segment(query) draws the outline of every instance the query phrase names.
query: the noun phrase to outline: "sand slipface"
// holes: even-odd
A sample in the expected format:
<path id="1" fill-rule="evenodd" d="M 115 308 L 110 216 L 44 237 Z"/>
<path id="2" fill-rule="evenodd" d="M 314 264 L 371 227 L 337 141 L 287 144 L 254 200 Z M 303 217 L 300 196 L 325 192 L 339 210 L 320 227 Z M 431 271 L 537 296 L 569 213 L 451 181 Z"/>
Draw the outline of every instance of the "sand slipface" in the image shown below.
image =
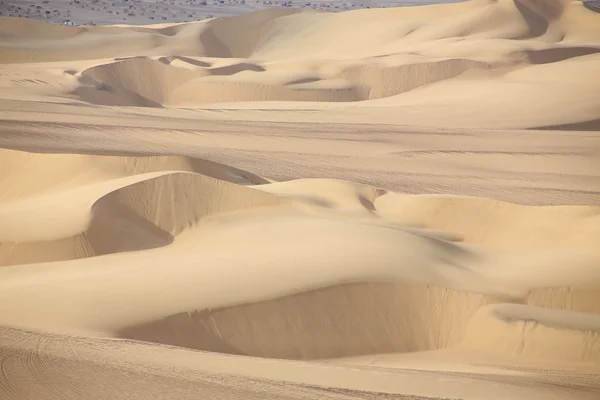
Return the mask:
<path id="1" fill-rule="evenodd" d="M 15 399 L 297 399 L 596 399 L 600 390 L 600 90 L 600 16 L 582 4 L 568 1 L 476 0 L 454 4 L 328 13 L 281 7 L 238 16 L 175 24 L 69 27 L 13 18 L 0 19 L 0 380 L 0 398 Z"/>

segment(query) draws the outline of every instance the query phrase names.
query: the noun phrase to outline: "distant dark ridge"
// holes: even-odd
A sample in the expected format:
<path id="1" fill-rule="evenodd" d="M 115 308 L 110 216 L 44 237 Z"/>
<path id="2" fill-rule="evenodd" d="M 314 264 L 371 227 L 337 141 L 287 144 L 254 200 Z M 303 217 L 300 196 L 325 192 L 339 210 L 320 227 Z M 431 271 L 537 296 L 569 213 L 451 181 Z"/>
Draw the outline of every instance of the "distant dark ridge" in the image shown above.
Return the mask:
<path id="1" fill-rule="evenodd" d="M 585 7 L 595 12 L 596 12 L 600 13 L 600 0 L 582 0 L 583 3 Z"/>

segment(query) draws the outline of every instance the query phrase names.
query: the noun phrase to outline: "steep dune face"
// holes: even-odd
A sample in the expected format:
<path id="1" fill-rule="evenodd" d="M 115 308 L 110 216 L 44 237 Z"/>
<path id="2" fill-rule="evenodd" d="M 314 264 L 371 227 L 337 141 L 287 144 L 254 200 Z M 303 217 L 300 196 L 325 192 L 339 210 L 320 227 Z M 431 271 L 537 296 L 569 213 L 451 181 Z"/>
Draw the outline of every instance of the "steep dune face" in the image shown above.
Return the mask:
<path id="1" fill-rule="evenodd" d="M 302 10 L 280 9 L 258 11 L 249 15 L 220 18 L 207 21 L 154 27 L 80 27 L 48 26 L 42 22 L 26 19 L 0 17 L 3 27 L 0 32 L 2 55 L 0 62 L 5 63 L 95 59 L 135 55 L 169 55 L 175 49 L 175 56 L 199 56 L 223 58 L 244 58 L 250 56 L 262 38 L 270 21 L 286 15 L 296 14 Z M 33 41 L 44 39 L 47 46 L 43 47 Z M 16 46 L 11 43 L 11 39 L 16 39 Z"/>
<path id="2" fill-rule="evenodd" d="M 2 204 L 2 263 L 3 290 L 0 315 L 15 326 L 97 334 L 231 354 L 277 358 L 311 360 L 388 353 L 408 353 L 456 348 L 536 359 L 557 344 L 566 352 L 590 335 L 582 323 L 586 314 L 563 319 L 571 311 L 599 314 L 598 291 L 598 207 L 528 207 L 486 199 L 462 197 L 402 195 L 344 181 L 309 179 L 244 187 L 200 174 L 210 168 L 186 172 L 148 170 L 175 166 L 183 160 L 87 156 L 78 160 L 105 166 L 94 182 L 47 193 L 25 195 L 17 210 L 14 201 Z M 162 290 L 177 287 L 177 297 L 145 299 L 144 293 Z M 595 360 L 593 347 L 575 357 L 552 356 L 554 360 Z M 86 308 L 76 301 L 81 285 L 86 287 Z M 29 159 L 26 154 L 12 152 L 14 166 Z M 40 290 L 41 285 L 59 296 L 49 301 Z M 540 325 L 530 334 L 519 327 L 524 323 Z M 16 305 L 10 301 L 16 294 L 29 300 Z M 107 178 L 108 165 L 122 176 Z M 46 157 L 57 160 L 58 155 L 29 155 L 34 160 Z M 18 264 L 45 263 L 27 266 L 17 277 Z M 55 261 L 79 259 L 77 264 L 62 264 Z M 40 313 L 42 303 L 56 311 Z M 133 288 L 114 282 L 138 282 Z M 44 280 L 48 274 L 57 276 L 51 283 Z M 488 329 L 495 331 L 492 339 L 485 336 Z M 514 309 L 504 303 L 519 304 Z M 50 215 L 47 204 L 54 204 Z"/>
<path id="3" fill-rule="evenodd" d="M 247 101 L 354 101 L 368 99 L 370 89 L 359 80 L 356 85 L 349 82 L 336 85 L 329 84 L 324 81 L 325 85 L 304 85 L 295 82 L 279 84 L 273 81 L 271 76 L 262 72 L 266 69 L 255 64 L 241 62 L 223 66 L 206 66 L 193 69 L 174 67 L 163 62 L 147 58 L 138 58 L 96 66 L 81 72 L 81 80 L 86 86 L 78 87 L 74 92 L 80 99 L 97 104 L 128 105 L 151 107 L 172 106 L 183 106 L 196 104 Z M 148 85 L 147 81 L 152 81 L 154 85 Z"/>
<path id="4" fill-rule="evenodd" d="M 197 36 L 204 28 L 204 23 L 194 23 L 155 28 L 133 27 L 72 27 L 49 25 L 42 22 L 28 19 L 0 17 L 4 30 L 3 39 L 0 43 L 0 63 L 24 63 L 62 61 L 89 60 L 147 55 L 170 55 L 168 48 L 172 46 L 179 55 L 195 54 L 203 51 L 203 43 L 198 40 Z"/>
<path id="5" fill-rule="evenodd" d="M 600 314 L 596 302 L 599 286 L 579 286 L 592 281 L 586 279 L 573 286 L 561 288 L 535 289 L 523 298 L 497 297 L 413 284 L 357 284 L 325 289 L 273 301 L 221 309 L 213 309 L 177 314 L 158 320 L 125 328 L 118 334 L 126 337 L 205 350 L 265 357 L 310 359 L 443 349 L 457 345 L 481 350 L 493 347 L 495 339 L 503 342 L 506 347 L 495 347 L 498 354 L 537 358 L 560 343 L 563 349 L 572 349 L 570 340 L 576 342 L 588 334 L 585 327 L 586 313 L 558 328 L 550 341 L 545 339 L 545 334 L 521 336 L 517 326 L 509 340 L 508 335 L 514 324 L 497 326 L 501 321 L 489 322 L 496 335 L 488 341 L 476 339 L 487 331 L 474 313 L 484 304 L 511 301 L 529 305 Z M 464 243 L 486 244 L 499 251 L 492 259 L 510 250 L 527 259 L 526 273 L 520 265 L 513 279 L 551 286 L 567 282 L 553 274 L 554 282 L 545 283 L 540 274 L 558 273 L 560 261 L 551 268 L 548 263 L 538 270 L 532 256 L 563 249 L 592 249 L 597 241 L 598 207 L 526 207 L 484 199 L 440 196 L 409 196 L 369 193 L 366 188 L 349 187 L 340 182 L 307 180 L 264 186 L 265 190 L 329 209 L 334 208 L 356 213 L 369 197 L 373 201 L 379 214 L 391 215 L 389 197 L 394 196 L 395 217 L 408 225 L 448 232 Z M 479 270 L 483 273 L 510 273 L 512 263 L 505 259 L 494 266 L 495 272 Z M 589 349 L 569 360 L 594 360 L 595 349 Z M 516 308 L 529 313 L 530 324 L 537 324 L 536 307 Z M 522 353 L 518 344 L 523 340 L 533 346 Z M 560 321 L 563 314 L 546 311 L 545 315 Z M 576 250 L 570 253 L 569 261 L 582 257 Z M 561 343 L 562 334 L 573 338 Z M 560 355 L 555 355 L 554 360 L 567 360 Z M 580 273 L 570 270 L 571 279 Z M 349 201 L 361 196 L 365 201 Z M 319 341 L 307 340 L 319 336 Z"/>
<path id="6" fill-rule="evenodd" d="M 600 316 L 581 313 L 561 312 L 535 307 L 503 304 L 481 307 L 468 323 L 463 341 L 459 347 L 474 349 L 484 349 L 488 351 L 511 355 L 517 357 L 542 357 L 550 360 L 571 361 L 582 361 L 596 363 L 600 362 L 600 342 L 597 337 L 600 332 Z M 485 336 L 478 333 L 482 329 L 489 330 L 490 334 Z"/>
<path id="7" fill-rule="evenodd" d="M 283 17 L 301 12 L 299 9 L 294 9 L 282 8 L 284 9 L 266 10 L 262 10 L 246 15 L 222 18 L 218 18 L 207 22 L 207 27 L 200 35 L 201 42 L 205 44 L 206 53 L 202 55 L 210 57 L 227 58 L 246 58 L 251 57 L 257 47 L 265 38 L 269 33 L 269 26 L 273 21 Z"/>
<path id="8" fill-rule="evenodd" d="M 186 83 L 196 75 L 194 72 L 169 66 L 158 61 L 146 58 L 137 58 L 89 68 L 81 73 L 82 79 L 96 85 L 96 92 L 107 92 L 112 94 L 116 102 L 118 98 L 128 97 L 141 99 L 140 103 L 130 105 L 158 105 L 167 103 L 169 95 L 173 89 Z M 87 96 L 88 101 L 93 102 L 93 97 Z M 82 98 L 87 98 L 83 92 Z"/>
<path id="9" fill-rule="evenodd" d="M 341 76 L 351 81 L 366 85 L 370 88 L 368 100 L 378 99 L 396 95 L 426 85 L 433 84 L 438 81 L 450 79 L 472 69 L 486 69 L 490 66 L 485 63 L 476 61 L 459 59 L 450 59 L 441 61 L 417 63 L 395 66 L 379 66 L 375 64 L 367 64 L 349 68 L 342 72 Z"/>
<path id="10" fill-rule="evenodd" d="M 187 159 L 183 157 L 142 157 L 138 158 L 31 154 L 3 150 L 3 164 L 12 170 L 18 165 L 28 165 L 28 169 L 3 176 L 3 186 L 9 190 L 3 192 L 0 210 L 0 265 L 9 265 L 74 259 L 158 247 L 171 243 L 174 237 L 208 215 L 237 209 L 236 203 L 243 208 L 251 205 L 276 204 L 282 200 L 258 191 L 237 186 L 227 181 L 250 184 L 267 182 L 258 177 L 202 160 Z M 37 180 L 46 175 L 45 184 L 34 188 L 26 185 L 33 180 Z M 196 175 L 197 170 L 226 181 L 222 181 L 205 175 Z M 169 213 L 164 213 L 163 204 L 171 204 Z M 214 191 L 223 195 L 210 195 Z M 234 192 L 238 189 L 248 194 Z M 74 167 L 78 173 L 72 174 Z"/>
<path id="11" fill-rule="evenodd" d="M 256 64 L 240 62 L 224 66 L 214 66 L 197 60 L 197 68 L 179 68 L 165 62 L 148 58 L 136 58 L 96 66 L 82 71 L 80 80 L 84 85 L 77 88 L 74 92 L 80 99 L 97 104 L 129 105 L 154 107 L 169 106 L 173 107 L 207 103 L 256 101 L 352 102 L 393 96 L 418 87 L 457 76 L 471 69 L 489 69 L 488 63 L 458 59 L 391 66 L 375 62 L 341 67 L 339 72 L 332 74 L 315 74 L 315 78 L 285 81 L 278 79 L 278 64 L 262 67 Z"/>
<path id="12" fill-rule="evenodd" d="M 575 312 L 567 307 L 541 308 L 535 298 L 528 298 L 528 305 L 499 303 L 509 299 L 447 289 L 442 287 L 407 284 L 365 283 L 339 286 L 287 297 L 278 300 L 228 308 L 198 310 L 173 315 L 154 321 L 123 328 L 116 334 L 121 337 L 190 348 L 232 354 L 276 358 L 309 360 L 314 359 L 331 359 L 393 353 L 406 353 L 457 348 L 527 359 L 544 359 L 562 362 L 585 362 L 598 363 L 598 340 L 600 309 L 596 308 L 594 314 Z M 555 292 L 553 298 L 564 300 L 570 295 L 561 295 Z M 593 290 L 597 299 L 599 286 Z"/>
<path id="13" fill-rule="evenodd" d="M 387 353 L 403 353 L 441 349 L 458 344 L 466 324 L 479 307 L 494 299 L 475 293 L 465 293 L 438 287 L 406 284 L 365 283 L 340 286 L 292 296 L 278 300 L 222 309 L 202 310 L 177 314 L 155 321 L 124 328 L 116 334 L 121 337 L 231 354 L 275 358 L 310 360 Z"/>
<path id="14" fill-rule="evenodd" d="M 195 225 L 199 220 L 212 214 L 268 204 L 275 205 L 284 202 L 257 190 L 243 188 L 205 176 L 174 172 L 161 172 L 134 175 L 129 179 L 123 178 L 43 197 L 37 201 L 22 202 L 17 206 L 9 204 L 2 207 L 3 222 L 0 227 L 0 265 L 9 265 L 74 259 L 164 246 L 172 242 L 175 236 Z M 48 210 L 47 203 L 59 204 Z M 213 191 L 220 195 L 212 195 Z"/>
<path id="15" fill-rule="evenodd" d="M 91 67 L 70 69 L 78 81 L 66 79 L 62 86 L 73 88 L 55 90 L 56 95 L 101 105 L 184 108 L 203 106 L 212 103 L 260 102 L 336 103 L 408 108 L 422 107 L 421 92 L 431 101 L 432 96 L 443 110 L 436 111 L 440 121 L 449 120 L 445 115 L 454 115 L 461 125 L 478 123 L 479 118 L 501 126 L 505 115 L 519 115 L 517 127 L 593 129 L 599 117 L 593 77 L 586 66 L 598 67 L 598 16 L 585 8 L 567 1 L 502 0 L 498 1 L 472 1 L 450 5 L 329 13 L 283 9 L 264 10 L 248 15 L 215 19 L 203 22 L 152 27 L 93 27 L 83 28 L 51 27 L 43 49 L 33 42 L 38 36 L 16 38 L 21 30 L 9 20 L 4 29 L 3 62 L 50 61 L 71 60 L 75 58 L 104 59 Z M 529 97 L 555 99 L 554 93 L 566 94 L 560 82 L 551 81 L 521 89 L 516 75 L 548 76 L 546 72 L 569 81 L 569 98 L 578 95 L 586 106 L 567 110 L 544 123 L 549 109 L 556 105 L 537 101 L 535 112 L 524 113 Z M 407 115 L 397 117 L 425 124 L 430 120 L 411 110 Z M 503 99 L 523 97 L 523 106 Z M 461 112 L 485 104 L 490 104 L 469 114 Z M 28 21 L 41 33 L 45 26 Z M 281 72 L 286 69 L 293 71 L 286 79 Z M 565 74 L 563 69 L 579 70 L 574 74 Z M 468 89 L 457 93 L 456 85 Z M 454 98 L 442 102 L 449 94 Z M 573 65 L 563 66 L 567 59 Z"/>
<path id="16" fill-rule="evenodd" d="M 544 36 L 550 29 L 554 32 L 542 40 L 549 42 L 560 42 L 566 35 L 577 34 L 590 36 L 599 29 L 592 24 L 598 15 L 568 1 L 502 0 L 498 1 L 469 1 L 458 4 L 376 10 L 359 10 L 334 14 L 283 8 L 258 11 L 247 15 L 214 19 L 208 21 L 152 27 L 75 27 L 49 26 L 37 21 L 3 18 L 4 62 L 31 61 L 34 57 L 39 61 L 59 60 L 61 56 L 68 57 L 67 51 L 34 51 L 32 39 L 46 39 L 49 46 L 58 45 L 57 41 L 62 40 L 61 49 L 82 51 L 77 59 L 84 59 L 96 52 L 96 59 L 120 56 L 124 52 L 150 56 L 194 56 L 218 58 L 257 58 L 273 60 L 288 58 L 319 57 L 324 54 L 330 59 L 380 56 L 426 50 L 432 42 L 441 40 L 498 39 L 528 39 Z M 131 39 L 117 54 L 108 51 L 125 36 Z M 94 49 L 86 49 L 81 46 L 93 40 L 98 46 Z M 576 28 L 568 24 L 576 19 L 585 22 Z M 178 54 L 164 54 L 175 50 Z M 369 35 L 361 34 L 367 30 Z"/>
<path id="17" fill-rule="evenodd" d="M 515 0 L 515 5 L 520 12 L 529 27 L 529 33 L 531 37 L 536 37 L 541 36 L 548 32 L 550 24 L 560 19 L 568 5 L 569 1 L 562 0 L 545 2 L 544 1 L 530 0 Z"/>
<path id="18" fill-rule="evenodd" d="M 4 203 L 37 195 L 58 192 L 83 186 L 146 173 L 181 171 L 200 173 L 213 178 L 243 185 L 256 185 L 270 182 L 269 181 L 246 171 L 197 158 L 174 156 L 139 157 L 103 156 L 94 156 L 78 154 L 60 154 L 32 153 L 2 149 L 0 161 L 3 169 L 12 173 L 0 175 L 1 183 L 4 189 L 0 193 L 0 202 Z M 35 181 L 40 184 L 34 185 Z"/>

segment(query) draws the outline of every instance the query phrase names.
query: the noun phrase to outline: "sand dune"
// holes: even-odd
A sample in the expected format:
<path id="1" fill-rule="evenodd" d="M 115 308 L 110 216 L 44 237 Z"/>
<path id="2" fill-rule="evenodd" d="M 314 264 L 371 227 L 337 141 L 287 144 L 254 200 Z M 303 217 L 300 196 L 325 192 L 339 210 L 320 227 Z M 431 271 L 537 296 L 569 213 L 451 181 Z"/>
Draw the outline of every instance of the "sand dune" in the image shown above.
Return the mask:
<path id="1" fill-rule="evenodd" d="M 454 77 L 472 68 L 489 68 L 486 63 L 459 59 L 394 66 L 379 65 L 375 63 L 343 67 L 338 74 L 309 74 L 308 78 L 299 79 L 296 71 L 292 80 L 281 74 L 276 64 L 264 67 L 254 63 L 241 62 L 223 66 L 211 66 L 207 63 L 186 58 L 188 66 L 181 66 L 181 58 L 175 59 L 181 67 L 175 67 L 173 62 L 165 63 L 162 59 L 136 58 L 96 66 L 82 71 L 80 81 L 83 85 L 76 88 L 74 92 L 83 100 L 96 104 L 142 106 L 189 106 L 194 104 L 251 101 L 269 101 L 340 102 L 361 101 L 397 95 L 418 87 Z M 146 85 L 148 80 L 156 83 L 151 86 Z M 193 69 L 188 64 L 201 67 Z M 270 74 L 270 67 L 275 68 L 274 72 Z"/>
<path id="2" fill-rule="evenodd" d="M 46 193 L 23 193 L 3 203 L 3 237 L 14 242 L 3 242 L 5 267 L 0 270 L 0 313 L 3 323 L 23 329 L 52 331 L 70 335 L 131 339 L 227 354 L 294 360 L 323 360 L 384 354 L 411 354 L 440 350 L 475 352 L 493 361 L 517 356 L 531 367 L 545 361 L 598 365 L 596 336 L 598 308 L 598 206 L 531 207 L 471 197 L 404 195 L 343 181 L 309 179 L 247 187 L 201 175 L 205 171 L 214 175 L 218 168 L 210 163 L 191 171 L 157 170 L 190 161 L 179 159 L 27 154 L 11 151 L 6 153 L 13 166 L 57 165 L 62 158 L 68 164 L 105 166 L 83 182 Z M 568 392 L 585 399 L 586 391 L 579 387 Z M 56 222 L 45 220 L 49 203 Z M 68 227 L 84 233 L 66 237 Z M 2 342 L 9 347 L 15 330 Z M 146 293 L 166 293 L 170 294 L 147 297 Z M 22 215 L 13 208 L 16 203 L 22 207 Z"/>
<path id="3" fill-rule="evenodd" d="M 231 167 L 200 159 L 180 156 L 124 157 L 115 156 L 99 157 L 81 154 L 58 154 L 28 153 L 1 149 L 3 165 L 12 172 L 1 176 L 3 189 L 0 200 L 3 203 L 37 195 L 72 189 L 89 184 L 106 182 L 114 179 L 131 177 L 139 174 L 177 171 L 200 172 L 204 175 L 221 180 L 243 185 L 262 184 L 270 182 L 254 174 Z M 34 182 L 40 182 L 33 186 Z"/>
<path id="4" fill-rule="evenodd" d="M 247 15 L 221 18 L 184 24 L 166 24 L 144 27 L 113 26 L 105 27 L 49 27 L 39 22 L 26 20 L 27 34 L 16 19 L 5 19 L 1 44 L 1 63 L 50 62 L 73 73 L 74 77 L 65 76 L 61 85 L 50 92 L 67 101 L 77 100 L 100 105 L 184 108 L 226 103 L 254 102 L 270 109 L 281 107 L 282 102 L 311 103 L 319 109 L 336 102 L 347 114 L 369 104 L 380 120 L 415 125 L 464 127 L 597 129 L 600 105 L 595 94 L 600 88 L 594 73 L 600 66 L 597 14 L 580 4 L 559 0 L 544 2 L 521 0 L 486 1 L 482 0 L 456 4 L 330 13 L 285 8 L 258 11 Z M 21 83 L 33 80 L 22 79 L 16 88 L 21 96 L 24 85 L 38 93 L 42 86 Z M 401 107 L 400 113 L 388 113 L 388 107 Z M 573 100 L 564 105 L 558 104 L 566 97 Z M 76 60 L 90 60 L 86 65 Z M 549 112 L 560 107 L 563 112 Z"/>
<path id="5" fill-rule="evenodd" d="M 154 173 L 140 173 L 7 203 L 3 207 L 4 264 L 14 264 L 92 257 L 86 270 L 93 275 L 99 255 L 155 248 L 151 253 L 130 253 L 113 259 L 111 269 L 122 269 L 131 257 L 141 260 L 148 257 L 160 265 L 158 260 L 190 254 L 201 265 L 211 265 L 224 276 L 214 275 L 215 281 L 238 285 L 228 276 L 243 259 L 250 273 L 276 280 L 289 268 L 295 279 L 286 284 L 268 285 L 263 281 L 260 291 L 236 289 L 240 299 L 217 300 L 218 296 L 205 305 L 200 302 L 163 304 L 166 310 L 188 311 L 259 300 L 283 294 L 349 282 L 398 280 L 482 293 L 511 301 L 527 302 L 528 290 L 569 284 L 576 287 L 597 280 L 598 207 L 527 207 L 477 198 L 400 195 L 341 181 L 303 180 L 244 188 L 208 177 L 165 171 Z M 123 306 L 120 313 L 110 312 L 112 321 L 94 318 L 95 332 L 105 324 L 127 324 L 130 318 L 145 320 L 137 309 Z M 182 279 L 192 265 L 185 261 L 182 271 L 170 270 L 171 279 Z M 152 159 L 117 160 L 125 165 L 152 165 Z M 447 288 L 439 295 L 427 294 L 434 302 L 447 303 Z M 238 245 L 235 254 L 224 256 L 232 242 Z M 291 253 L 296 255 L 288 267 L 281 264 Z M 87 156 L 90 162 L 103 164 L 102 157 Z M 69 299 L 69 288 L 55 289 Z M 53 213 L 47 213 L 47 204 L 55 204 Z M 142 290 L 150 290 L 150 285 L 164 282 L 146 283 Z M 514 231 L 522 232 L 521 239 L 515 240 Z M 161 308 L 156 304 L 147 319 Z M 35 279 L 38 269 L 34 268 L 29 279 Z M 552 274 L 543 277 L 538 274 L 551 270 Z M 579 289 L 573 288 L 569 295 L 576 296 Z M 43 318 L 60 319 L 59 314 Z M 577 303 L 567 307 L 577 311 Z M 96 295 L 103 296 L 104 285 Z M 97 271 L 108 272 L 105 265 Z"/>
<path id="6" fill-rule="evenodd" d="M 534 307 L 528 307 L 517 305 L 494 305 L 479 309 L 475 316 L 469 321 L 461 347 L 490 349 L 502 353 L 520 357 L 541 357 L 564 361 L 583 361 L 597 363 L 600 343 L 597 338 L 600 327 L 600 317 L 581 313 L 561 312 Z M 490 335 L 483 336 L 478 333 L 483 327 L 490 330 Z"/>
<path id="7" fill-rule="evenodd" d="M 4 193 L 0 227 L 0 264 L 5 265 L 64 260 L 163 246 L 171 242 L 175 236 L 191 226 L 200 218 L 218 212 L 235 210 L 238 204 L 248 206 L 261 204 L 261 197 L 268 204 L 276 204 L 280 201 L 251 189 L 247 189 L 203 175 L 198 176 L 183 172 L 199 170 L 239 183 L 266 182 L 257 177 L 238 175 L 236 170 L 203 161 L 175 157 L 135 158 L 76 156 L 23 155 L 12 151 L 2 151 L 6 164 L 29 165 L 22 176 L 9 176 L 5 186 L 13 189 Z M 62 188 L 47 180 L 48 188 L 38 186 L 36 192 L 19 191 L 13 181 L 28 182 L 27 178 L 39 179 L 39 173 L 45 173 L 57 180 L 68 178 Z M 173 204 L 170 215 L 165 214 L 161 206 L 166 203 Z M 232 190 L 248 191 L 248 194 L 227 195 Z M 78 168 L 79 177 L 71 174 L 73 167 Z M 187 203 L 187 199 L 195 199 L 194 203 Z M 51 211 L 47 204 L 55 204 Z M 203 194 L 194 194 L 199 189 Z M 220 194 L 211 195 L 214 190 Z"/>
<path id="8" fill-rule="evenodd" d="M 82 81 L 91 85 L 95 85 L 93 93 L 106 93 L 105 99 L 109 96 L 113 101 L 103 100 L 107 104 L 114 104 L 120 101 L 128 100 L 131 104 L 118 104 L 122 105 L 160 105 L 167 102 L 170 93 L 175 88 L 186 83 L 193 78 L 195 74 L 182 69 L 171 67 L 155 60 L 140 58 L 130 60 L 118 61 L 112 64 L 93 67 L 82 72 L 81 76 Z M 89 98 L 94 103 L 102 102 L 102 100 L 95 100 L 93 94 L 89 89 L 81 95 L 83 99 Z M 157 83 L 154 85 L 147 85 L 148 80 Z"/>
<path id="9" fill-rule="evenodd" d="M 194 224 L 200 218 L 216 212 L 231 211 L 241 206 L 260 205 L 261 200 L 267 204 L 278 204 L 277 200 L 253 190 L 240 188 L 243 192 L 227 196 L 228 187 L 211 178 L 190 176 L 186 174 L 174 172 L 137 174 L 130 179 L 120 179 L 87 186 L 82 190 L 71 190 L 42 197 L 35 201 L 23 201 L 15 205 L 7 203 L 2 211 L 2 229 L 0 251 L 1 264 L 22 264 L 73 259 L 125 251 L 131 251 L 162 246 L 172 242 L 174 237 Z M 161 206 L 170 203 L 171 213 L 166 214 Z M 47 204 L 59 204 L 50 213 Z M 220 196 L 211 196 L 211 191 L 217 191 Z M 193 194 L 195 190 L 201 190 L 203 195 Z M 152 194 L 160 191 L 161 197 Z M 188 204 L 186 199 L 194 199 Z"/>
<path id="10" fill-rule="evenodd" d="M 579 3 L 559 0 L 475 0 L 454 4 L 327 13 L 279 7 L 240 16 L 177 24 L 69 27 L 13 18 L 0 18 L 0 145 L 0 227 L 0 398 L 15 399 L 266 399 L 596 399 L 600 390 L 600 211 L 598 174 L 600 103 L 600 16 Z"/>

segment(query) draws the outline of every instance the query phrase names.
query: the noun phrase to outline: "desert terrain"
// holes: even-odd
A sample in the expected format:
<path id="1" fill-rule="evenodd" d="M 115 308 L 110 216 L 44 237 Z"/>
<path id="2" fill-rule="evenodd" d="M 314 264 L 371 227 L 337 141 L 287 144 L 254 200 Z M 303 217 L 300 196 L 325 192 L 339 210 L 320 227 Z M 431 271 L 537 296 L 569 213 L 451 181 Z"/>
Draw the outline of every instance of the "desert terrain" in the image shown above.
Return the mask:
<path id="1" fill-rule="evenodd" d="M 423 5 L 439 3 L 454 3 L 462 0 L 324 0 L 316 2 L 309 0 L 120 0 L 0 0 L 0 15 L 41 20 L 50 23 L 72 26 L 83 25 L 127 24 L 144 25 L 163 22 L 176 23 L 195 21 L 219 17 L 240 15 L 263 9 L 294 8 L 312 9 L 327 12 L 340 12 L 348 10 Z"/>
<path id="2" fill-rule="evenodd" d="M 269 7 L 248 13 L 183 22 L 115 21 L 98 17 L 98 26 L 60 26 L 60 19 L 0 17 L 0 399 L 23 400 L 136 399 L 228 399 L 571 400 L 600 398 L 600 15 L 582 1 L 474 0 L 461 3 L 327 12 L 309 7 Z"/>

